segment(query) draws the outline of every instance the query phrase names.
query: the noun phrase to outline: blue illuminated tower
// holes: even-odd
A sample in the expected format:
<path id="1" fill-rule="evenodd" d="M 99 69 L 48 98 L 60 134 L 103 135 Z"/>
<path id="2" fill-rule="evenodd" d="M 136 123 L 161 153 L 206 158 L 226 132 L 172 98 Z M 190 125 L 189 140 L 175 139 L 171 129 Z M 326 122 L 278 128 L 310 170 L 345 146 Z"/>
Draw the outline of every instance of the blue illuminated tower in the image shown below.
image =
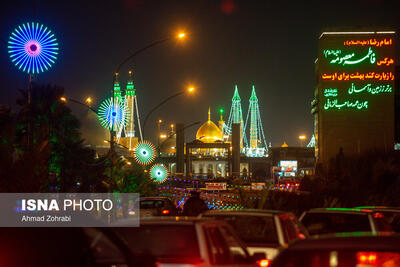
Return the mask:
<path id="1" fill-rule="evenodd" d="M 266 142 L 262 123 L 259 108 L 258 99 L 255 91 L 255 87 L 253 84 L 252 88 L 252 92 L 251 96 L 249 100 L 249 108 L 246 120 L 245 130 L 247 126 L 250 118 L 250 146 L 246 148 L 246 154 L 249 156 L 265 156 L 265 153 L 269 150 Z"/>
<path id="2" fill-rule="evenodd" d="M 246 147 L 248 146 L 246 136 L 244 132 L 245 127 L 244 126 L 242 109 L 241 104 L 241 100 L 238 91 L 237 85 L 235 85 L 235 89 L 234 94 L 232 100 L 232 104 L 229 117 L 228 122 L 226 126 L 225 131 L 223 134 L 224 136 L 227 135 L 231 138 L 232 132 L 232 124 L 235 123 L 240 123 L 240 130 L 241 134 L 240 138 L 241 148 L 244 146 Z"/>

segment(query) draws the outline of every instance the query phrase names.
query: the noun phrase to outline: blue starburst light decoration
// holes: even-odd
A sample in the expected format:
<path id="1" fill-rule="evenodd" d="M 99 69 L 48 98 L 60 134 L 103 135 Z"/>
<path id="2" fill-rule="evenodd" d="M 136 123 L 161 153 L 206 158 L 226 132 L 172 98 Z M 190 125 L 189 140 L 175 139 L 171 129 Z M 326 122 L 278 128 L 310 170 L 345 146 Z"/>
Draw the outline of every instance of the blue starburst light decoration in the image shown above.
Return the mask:
<path id="1" fill-rule="evenodd" d="M 129 116 L 129 110 L 124 100 L 119 98 L 108 98 L 102 102 L 98 110 L 98 117 L 101 125 L 107 129 L 111 130 L 118 131 L 126 126 Z"/>
<path id="2" fill-rule="evenodd" d="M 20 25 L 11 33 L 8 43 L 8 52 L 13 63 L 21 70 L 29 74 L 33 74 L 47 71 L 54 64 L 57 59 L 58 51 L 59 50 L 57 40 L 52 32 L 48 28 L 41 24 L 32 22 Z"/>

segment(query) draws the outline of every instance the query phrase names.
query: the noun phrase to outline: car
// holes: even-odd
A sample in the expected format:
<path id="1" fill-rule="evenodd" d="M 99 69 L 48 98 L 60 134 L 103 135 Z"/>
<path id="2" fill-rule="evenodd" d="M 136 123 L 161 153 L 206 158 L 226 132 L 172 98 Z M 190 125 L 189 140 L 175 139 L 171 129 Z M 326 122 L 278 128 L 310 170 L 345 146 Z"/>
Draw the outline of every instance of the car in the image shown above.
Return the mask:
<path id="1" fill-rule="evenodd" d="M 274 260 L 269 267 L 309 266 L 318 267 L 332 266 L 361 267 L 400 266 L 400 237 L 397 235 L 369 233 L 348 233 L 346 234 L 336 234 L 325 236 L 314 237 L 304 240 L 300 240 L 293 243 L 286 249 L 281 252 Z"/>
<path id="2" fill-rule="evenodd" d="M 378 212 L 376 216 L 383 216 L 391 226 L 394 232 L 400 233 L 400 207 L 396 207 L 378 206 L 361 206 L 355 208 L 364 209 L 369 209 L 375 211 L 373 212 Z"/>
<path id="3" fill-rule="evenodd" d="M 298 239 L 305 239 L 308 235 L 307 231 L 305 228 L 292 213 L 282 211 L 270 210 L 242 209 L 244 210 L 232 211 L 211 210 L 199 215 L 202 217 L 211 217 L 218 220 L 222 219 L 229 223 L 238 234 L 240 238 L 244 241 L 250 254 L 262 252 L 266 253 L 268 260 L 272 260 L 277 255 L 281 249 L 285 247 L 291 242 Z"/>
<path id="4" fill-rule="evenodd" d="M 257 266 L 257 261 L 263 262 L 266 254 L 258 254 L 254 256 L 250 256 L 244 244 L 227 223 L 223 221 L 210 220 L 191 217 L 150 217 L 142 219 L 140 227 L 119 227 L 125 225 L 126 221 L 122 221 L 114 224 L 114 230 L 123 238 L 132 250 L 142 254 L 148 253 L 156 257 L 160 266 L 202 266 L 200 267 L 225 265 L 234 266 Z"/>
<path id="5" fill-rule="evenodd" d="M 164 216 L 173 216 L 177 215 L 177 209 L 173 203 L 169 198 L 165 197 L 140 197 L 139 202 L 140 200 L 140 217 Z"/>
<path id="6" fill-rule="evenodd" d="M 9 228 L 0 228 L 1 243 L 0 246 L 0 266 L 18 267 L 27 266 L 37 267 L 42 266 L 53 266 L 68 267 L 72 266 L 93 267 L 128 266 L 128 267 L 139 266 L 156 266 L 156 259 L 150 255 L 136 253 L 132 252 L 126 244 L 109 227 L 101 227 L 97 228 L 91 227 L 11 227 Z"/>
<path id="7" fill-rule="evenodd" d="M 296 190 L 299 188 L 300 184 L 300 183 L 297 179 L 293 178 L 280 178 L 278 184 L 279 189 Z"/>
<path id="8" fill-rule="evenodd" d="M 299 219 L 307 229 L 310 235 L 320 235 L 333 233 L 354 232 L 391 232 L 392 229 L 388 222 L 376 212 L 370 209 L 342 208 L 318 208 L 303 212 Z"/>

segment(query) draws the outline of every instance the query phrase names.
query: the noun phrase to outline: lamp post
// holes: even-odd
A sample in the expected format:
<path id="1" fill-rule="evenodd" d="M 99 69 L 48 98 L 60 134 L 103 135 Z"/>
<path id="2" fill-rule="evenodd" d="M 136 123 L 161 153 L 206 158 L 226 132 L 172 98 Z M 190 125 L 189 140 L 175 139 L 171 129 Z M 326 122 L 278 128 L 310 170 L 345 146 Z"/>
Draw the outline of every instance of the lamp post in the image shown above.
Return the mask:
<path id="1" fill-rule="evenodd" d="M 112 92 L 112 101 L 114 97 L 114 85 L 117 78 L 119 72 L 123 65 L 130 61 L 134 57 L 150 48 L 163 43 L 170 40 L 175 39 L 181 40 L 185 38 L 187 34 L 180 32 L 182 33 L 179 33 L 175 36 L 171 36 L 153 42 L 139 49 L 134 52 L 129 56 L 122 61 L 117 67 L 115 72 L 114 73 L 113 77 Z M 113 151 L 114 149 L 114 144 L 115 134 L 114 127 L 113 124 L 110 130 L 110 150 Z"/>
<path id="2" fill-rule="evenodd" d="M 158 139 L 157 137 L 158 143 L 158 147 L 160 144 L 160 140 L 161 136 L 160 138 L 161 130 L 161 125 L 162 121 L 160 118 L 158 121 L 157 127 L 158 125 Z"/>
<path id="3" fill-rule="evenodd" d="M 166 103 L 171 100 L 177 97 L 186 93 L 193 93 L 195 90 L 195 88 L 191 86 L 191 87 L 188 88 L 184 90 L 178 92 L 168 97 L 162 101 L 150 110 L 147 114 L 144 120 L 142 128 L 143 137 L 145 138 L 145 129 L 146 123 L 152 113 Z"/>
<path id="4" fill-rule="evenodd" d="M 150 48 L 175 38 L 178 39 L 184 39 L 185 37 L 185 33 L 178 33 L 175 37 L 171 36 L 166 38 L 155 41 L 139 49 L 134 52 L 129 56 L 122 61 L 117 67 L 115 71 L 113 76 L 112 91 L 112 95 L 111 99 L 113 103 L 114 101 L 114 95 L 115 91 L 114 90 L 114 86 L 115 82 L 117 79 L 118 74 L 123 65 L 130 61 L 134 57 Z M 111 156 L 113 158 L 114 150 L 115 136 L 114 125 L 112 124 L 110 131 L 110 152 Z M 111 157 L 111 165 L 110 179 L 112 183 L 113 183 L 113 160 Z M 113 188 L 113 184 L 112 184 L 110 188 L 111 189 Z"/>
<path id="5" fill-rule="evenodd" d="M 302 135 L 298 136 L 298 138 L 300 142 L 300 147 L 303 147 L 303 143 L 306 138 L 306 136 L 305 135 Z"/>
<path id="6" fill-rule="evenodd" d="M 93 112 L 97 115 L 97 111 L 90 106 L 90 105 L 92 102 L 93 101 L 91 97 L 87 97 L 85 100 L 85 103 L 82 102 L 71 98 L 68 98 L 64 96 L 62 96 L 61 98 L 60 96 L 60 101 L 65 102 L 63 103 L 70 102 L 71 102 L 84 106 Z"/>

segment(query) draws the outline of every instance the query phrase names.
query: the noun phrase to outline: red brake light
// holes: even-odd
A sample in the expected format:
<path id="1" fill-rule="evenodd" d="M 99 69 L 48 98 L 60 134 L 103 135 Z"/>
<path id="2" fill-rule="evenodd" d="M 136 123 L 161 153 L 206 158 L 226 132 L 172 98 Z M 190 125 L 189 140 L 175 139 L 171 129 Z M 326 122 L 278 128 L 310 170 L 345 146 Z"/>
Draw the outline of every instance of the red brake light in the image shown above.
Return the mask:
<path id="1" fill-rule="evenodd" d="M 258 266 L 261 267 L 268 267 L 270 265 L 271 261 L 272 260 L 265 259 L 257 261 Z"/>
<path id="2" fill-rule="evenodd" d="M 163 209 L 162 214 L 169 214 L 170 211 L 168 210 L 164 210 Z"/>
<path id="3" fill-rule="evenodd" d="M 358 264 L 375 264 L 377 260 L 377 253 L 373 252 L 361 252 L 357 253 L 357 258 Z"/>
<path id="4" fill-rule="evenodd" d="M 375 218 L 382 218 L 385 216 L 381 213 L 377 212 L 378 213 L 374 213 L 373 216 Z"/>

